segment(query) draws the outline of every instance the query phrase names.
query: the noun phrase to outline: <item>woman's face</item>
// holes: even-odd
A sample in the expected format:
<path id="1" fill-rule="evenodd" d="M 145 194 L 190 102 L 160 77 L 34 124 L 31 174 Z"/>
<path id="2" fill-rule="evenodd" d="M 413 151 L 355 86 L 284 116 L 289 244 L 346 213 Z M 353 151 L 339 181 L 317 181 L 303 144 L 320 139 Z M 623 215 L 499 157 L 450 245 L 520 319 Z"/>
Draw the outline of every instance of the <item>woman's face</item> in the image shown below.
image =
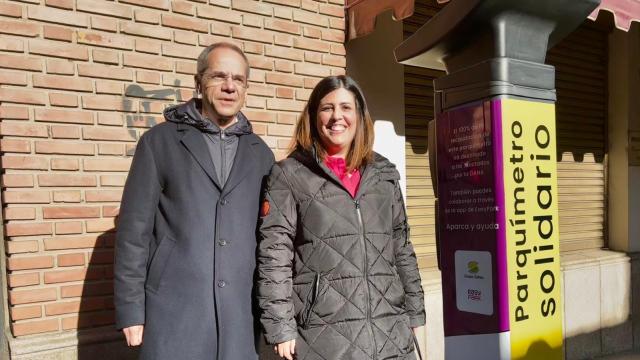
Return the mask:
<path id="1" fill-rule="evenodd" d="M 328 155 L 346 158 L 355 135 L 358 123 L 358 119 L 354 95 L 348 90 L 344 88 L 339 88 L 329 93 L 321 99 L 318 109 L 316 123 L 322 144 Z"/>

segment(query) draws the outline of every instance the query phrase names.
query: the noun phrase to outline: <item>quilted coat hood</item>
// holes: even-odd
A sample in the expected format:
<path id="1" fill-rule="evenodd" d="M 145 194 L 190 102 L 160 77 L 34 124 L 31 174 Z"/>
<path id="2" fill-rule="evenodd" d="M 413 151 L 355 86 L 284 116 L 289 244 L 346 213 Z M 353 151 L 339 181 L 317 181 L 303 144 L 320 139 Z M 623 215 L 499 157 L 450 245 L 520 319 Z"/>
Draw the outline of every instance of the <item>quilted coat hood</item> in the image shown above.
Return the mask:
<path id="1" fill-rule="evenodd" d="M 203 117 L 200 112 L 201 106 L 201 99 L 193 98 L 188 102 L 170 107 L 164 110 L 165 120 L 176 123 L 183 123 L 194 127 L 203 132 L 214 134 L 218 134 L 220 132 L 220 128 L 211 121 Z M 224 132 L 228 135 L 246 135 L 252 133 L 252 126 L 244 115 L 240 112 L 237 116 L 238 123 L 226 128 Z"/>
<path id="2" fill-rule="evenodd" d="M 392 181 L 400 181 L 400 176 L 395 165 L 385 157 L 377 153 L 374 153 L 373 160 L 368 164 L 364 168 L 360 169 L 362 179 L 365 180 L 365 174 L 367 177 L 376 176 L 381 180 Z M 333 174 L 319 158 L 315 151 L 307 151 L 302 149 L 298 149 L 289 155 L 289 158 L 293 158 L 310 169 L 315 169 L 315 171 L 321 170 L 325 173 L 320 175 L 326 175 L 338 181 L 337 177 Z"/>

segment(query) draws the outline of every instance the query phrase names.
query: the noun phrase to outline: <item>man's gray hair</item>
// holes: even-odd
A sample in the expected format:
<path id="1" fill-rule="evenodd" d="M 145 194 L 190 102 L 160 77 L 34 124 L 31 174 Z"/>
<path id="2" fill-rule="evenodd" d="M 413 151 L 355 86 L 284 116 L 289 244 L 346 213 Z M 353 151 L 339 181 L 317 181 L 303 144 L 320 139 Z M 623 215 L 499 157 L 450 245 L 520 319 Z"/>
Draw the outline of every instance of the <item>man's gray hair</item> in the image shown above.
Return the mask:
<path id="1" fill-rule="evenodd" d="M 226 42 L 217 42 L 206 47 L 200 54 L 197 60 L 197 72 L 195 76 L 196 82 L 200 82 L 199 81 L 208 67 L 208 57 L 210 53 L 214 50 L 218 48 L 225 48 L 230 49 L 236 52 L 242 56 L 246 64 L 246 72 L 247 80 L 248 82 L 249 74 L 250 70 L 249 61 L 247 57 L 240 47 L 232 43 Z"/>

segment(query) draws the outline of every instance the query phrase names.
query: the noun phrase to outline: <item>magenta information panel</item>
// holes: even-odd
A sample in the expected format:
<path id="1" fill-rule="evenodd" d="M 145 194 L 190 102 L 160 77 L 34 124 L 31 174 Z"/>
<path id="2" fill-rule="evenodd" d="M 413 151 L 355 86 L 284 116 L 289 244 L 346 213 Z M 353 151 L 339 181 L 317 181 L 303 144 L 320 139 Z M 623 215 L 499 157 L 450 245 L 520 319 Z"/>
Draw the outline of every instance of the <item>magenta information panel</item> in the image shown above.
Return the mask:
<path id="1" fill-rule="evenodd" d="M 505 271 L 499 271 L 499 266 L 506 270 L 504 242 L 499 239 L 501 204 L 504 198 L 503 187 L 495 181 L 502 181 L 501 164 L 495 164 L 502 157 L 493 150 L 500 149 L 500 131 L 493 131 L 500 128 L 500 114 L 499 101 L 493 102 L 487 101 L 469 105 L 440 114 L 437 119 L 438 206 L 440 249 L 444 303 L 443 302 L 445 336 L 498 333 L 509 330 L 507 287 Z"/>

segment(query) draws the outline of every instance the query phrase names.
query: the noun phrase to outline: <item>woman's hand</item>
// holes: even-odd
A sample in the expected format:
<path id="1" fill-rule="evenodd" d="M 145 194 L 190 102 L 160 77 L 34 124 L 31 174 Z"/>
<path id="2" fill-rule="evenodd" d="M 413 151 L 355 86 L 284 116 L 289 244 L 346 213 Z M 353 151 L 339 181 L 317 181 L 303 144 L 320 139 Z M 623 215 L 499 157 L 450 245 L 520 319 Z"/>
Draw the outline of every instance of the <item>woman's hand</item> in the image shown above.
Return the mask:
<path id="1" fill-rule="evenodd" d="M 129 346 L 137 346 L 141 345 L 143 336 L 144 326 L 142 325 L 135 325 L 130 327 L 125 328 L 122 330 L 126 338 L 127 344 Z"/>
<path id="2" fill-rule="evenodd" d="M 420 355 L 421 353 L 420 344 L 418 338 L 418 332 L 425 326 L 422 326 L 418 327 L 412 327 L 412 330 L 415 337 L 413 338 L 415 339 L 417 343 L 415 344 L 416 348 L 416 350 Z M 419 355 L 419 359 L 422 359 L 422 356 Z"/>
<path id="3" fill-rule="evenodd" d="M 287 359 L 288 360 L 293 360 L 293 356 L 295 352 L 295 339 L 291 340 L 289 340 L 282 343 L 277 344 L 274 348 L 275 352 L 281 357 L 283 357 Z"/>

